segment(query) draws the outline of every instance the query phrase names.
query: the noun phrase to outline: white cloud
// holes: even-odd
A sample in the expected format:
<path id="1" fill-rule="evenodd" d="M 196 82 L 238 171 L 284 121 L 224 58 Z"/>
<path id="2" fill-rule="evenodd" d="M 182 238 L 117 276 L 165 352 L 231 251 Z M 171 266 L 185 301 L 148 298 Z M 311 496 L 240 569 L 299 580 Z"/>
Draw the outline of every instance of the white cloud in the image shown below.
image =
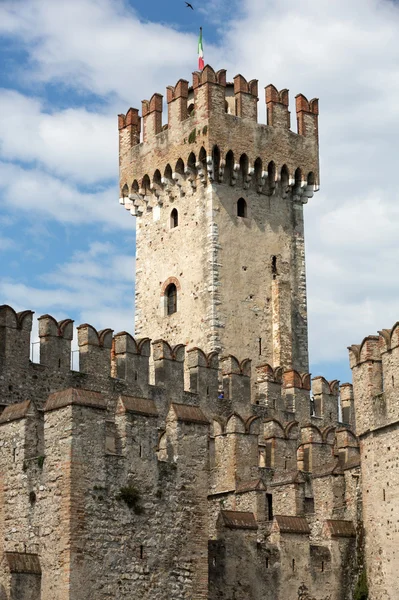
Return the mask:
<path id="1" fill-rule="evenodd" d="M 22 39 L 30 48 L 31 69 L 29 75 L 32 80 L 55 81 L 62 85 L 103 95 L 116 94 L 127 103 L 133 102 L 137 103 L 143 98 L 161 90 L 167 84 L 174 84 L 191 65 L 195 64 L 197 36 L 177 31 L 165 25 L 140 21 L 136 14 L 121 0 L 73 0 L 63 3 L 46 0 L 22 0 L 16 5 L 13 0 L 0 3 L 0 32 Z"/>
<path id="2" fill-rule="evenodd" d="M 86 249 L 75 253 L 69 261 L 58 266 L 55 271 L 47 273 L 41 277 L 43 286 L 30 285 L 4 278 L 0 280 L 0 295 L 3 303 L 9 304 L 17 310 L 33 309 L 39 316 L 44 313 L 50 313 L 58 320 L 66 318 L 74 318 L 77 324 L 88 322 L 99 330 L 110 327 L 116 331 L 127 329 L 133 333 L 134 263 L 133 257 L 120 254 L 119 248 L 111 244 L 92 243 Z"/>
<path id="3" fill-rule="evenodd" d="M 38 169 L 27 169 L 14 165 L 0 162 L 0 185 L 3 201 L 10 211 L 25 212 L 28 220 L 31 219 L 32 214 L 64 223 L 78 224 L 87 223 L 97 223 L 107 228 L 134 229 L 134 221 L 118 204 L 118 190 L 116 185 L 99 191 L 89 192 L 83 192 L 73 185 L 49 175 Z"/>
<path id="4" fill-rule="evenodd" d="M 87 184 L 116 177 L 117 171 L 118 137 L 116 116 L 90 112 L 82 108 L 67 109 L 56 112 L 45 112 L 42 101 L 21 94 L 12 90 L 0 89 L 0 153 L 6 160 L 17 160 L 27 162 L 38 162 L 55 175 L 72 178 L 75 182 Z"/>

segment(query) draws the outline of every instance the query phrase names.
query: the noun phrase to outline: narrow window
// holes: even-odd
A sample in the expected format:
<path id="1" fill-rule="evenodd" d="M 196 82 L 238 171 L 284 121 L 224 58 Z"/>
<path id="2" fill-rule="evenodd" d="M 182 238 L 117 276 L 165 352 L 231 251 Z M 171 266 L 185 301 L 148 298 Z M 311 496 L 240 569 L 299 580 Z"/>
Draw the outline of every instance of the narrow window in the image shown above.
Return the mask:
<path id="1" fill-rule="evenodd" d="M 262 355 L 262 339 L 263 338 L 259 337 L 259 355 Z"/>
<path id="2" fill-rule="evenodd" d="M 62 367 L 61 366 L 61 359 L 59 359 L 58 362 L 58 368 Z"/>
<path id="3" fill-rule="evenodd" d="M 343 407 L 342 412 L 342 414 L 343 422 L 348 424 L 350 421 L 350 407 Z"/>
<path id="4" fill-rule="evenodd" d="M 273 499 L 272 494 L 267 493 L 266 496 L 267 504 L 267 508 L 268 520 L 271 521 L 273 520 Z"/>
<path id="5" fill-rule="evenodd" d="M 270 568 L 269 567 L 269 559 L 270 558 L 266 557 L 266 569 Z"/>
<path id="6" fill-rule="evenodd" d="M 387 500 L 386 499 L 386 496 L 385 489 L 383 489 L 383 501 Z"/>
<path id="7" fill-rule="evenodd" d="M 143 559 L 144 557 L 144 549 L 143 545 L 140 545 L 140 559 Z"/>
<path id="8" fill-rule="evenodd" d="M 240 198 L 237 202 L 237 216 L 245 218 L 246 216 L 247 218 L 247 204 L 244 198 Z"/>
<path id="9" fill-rule="evenodd" d="M 178 212 L 176 208 L 174 208 L 171 213 L 170 220 L 170 228 L 172 229 L 177 227 L 178 225 Z"/>
<path id="10" fill-rule="evenodd" d="M 315 510 L 314 498 L 312 497 L 305 497 L 304 500 L 304 513 L 307 514 L 314 514 Z"/>
<path id="11" fill-rule="evenodd" d="M 166 292 L 167 306 L 167 315 L 171 315 L 177 311 L 177 289 L 175 285 L 176 284 L 171 283 L 167 288 Z"/>
<path id="12" fill-rule="evenodd" d="M 272 256 L 272 260 L 271 269 L 273 277 L 274 279 L 277 274 L 278 276 L 277 267 L 277 258 L 276 256 Z"/>
<path id="13" fill-rule="evenodd" d="M 294 573 L 295 569 L 295 559 L 292 559 L 292 570 Z"/>
<path id="14" fill-rule="evenodd" d="M 139 455 L 141 459 L 143 456 L 143 451 L 141 443 L 139 446 Z"/>
<path id="15" fill-rule="evenodd" d="M 308 472 L 310 472 L 310 449 L 308 448 L 304 448 L 303 453 L 303 471 Z"/>
<path id="16" fill-rule="evenodd" d="M 266 450 L 265 455 L 265 459 L 266 465 L 264 465 L 268 468 L 272 468 L 272 443 L 270 442 L 266 442 L 266 446 L 265 450 Z"/>
<path id="17" fill-rule="evenodd" d="M 324 572 L 324 561 L 322 561 L 321 564 L 321 571 Z"/>

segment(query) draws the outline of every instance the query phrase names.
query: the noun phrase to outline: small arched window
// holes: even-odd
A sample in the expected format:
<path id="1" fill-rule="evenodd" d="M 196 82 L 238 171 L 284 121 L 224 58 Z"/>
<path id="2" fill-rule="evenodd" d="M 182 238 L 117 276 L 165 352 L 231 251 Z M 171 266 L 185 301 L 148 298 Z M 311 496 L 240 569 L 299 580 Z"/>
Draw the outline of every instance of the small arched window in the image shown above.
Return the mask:
<path id="1" fill-rule="evenodd" d="M 237 216 L 242 217 L 247 217 L 247 204 L 244 198 L 240 198 L 237 202 Z"/>
<path id="2" fill-rule="evenodd" d="M 175 208 L 171 211 L 170 220 L 170 228 L 172 229 L 177 227 L 178 225 L 178 212 L 176 208 Z"/>
<path id="3" fill-rule="evenodd" d="M 167 288 L 165 293 L 166 299 L 166 309 L 167 315 L 170 315 L 176 312 L 177 312 L 177 289 L 175 284 L 171 283 Z"/>

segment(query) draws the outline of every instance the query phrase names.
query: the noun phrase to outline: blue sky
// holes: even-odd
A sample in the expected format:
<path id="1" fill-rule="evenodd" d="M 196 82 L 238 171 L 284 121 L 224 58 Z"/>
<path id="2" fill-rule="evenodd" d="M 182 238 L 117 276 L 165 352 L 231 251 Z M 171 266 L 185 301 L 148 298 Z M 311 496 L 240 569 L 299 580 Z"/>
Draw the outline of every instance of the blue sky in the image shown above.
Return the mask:
<path id="1" fill-rule="evenodd" d="M 204 27 L 205 60 L 217 68 L 227 68 L 229 80 L 240 71 L 247 79 L 258 78 L 260 90 L 270 82 L 290 89 L 291 111 L 296 93 L 320 98 L 321 189 L 305 208 L 308 271 L 309 326 L 312 373 L 344 381 L 350 379 L 346 347 L 379 329 L 392 326 L 399 317 L 397 276 L 399 209 L 397 186 L 393 176 L 397 171 L 397 141 L 399 133 L 399 44 L 399 4 L 390 0 L 260 0 L 193 2 L 195 12 L 186 8 L 184 1 L 69 0 L 66 4 L 52 0 L 3 0 L 0 4 L 0 254 L 0 303 L 9 303 L 18 310 L 32 308 L 38 315 L 49 312 L 58 319 L 67 317 L 99 327 L 133 330 L 133 302 L 134 220 L 118 204 L 117 114 L 173 84 L 181 77 L 189 79 L 196 66 L 196 45 L 199 25 Z M 260 91 L 259 116 L 265 122 L 264 99 Z"/>

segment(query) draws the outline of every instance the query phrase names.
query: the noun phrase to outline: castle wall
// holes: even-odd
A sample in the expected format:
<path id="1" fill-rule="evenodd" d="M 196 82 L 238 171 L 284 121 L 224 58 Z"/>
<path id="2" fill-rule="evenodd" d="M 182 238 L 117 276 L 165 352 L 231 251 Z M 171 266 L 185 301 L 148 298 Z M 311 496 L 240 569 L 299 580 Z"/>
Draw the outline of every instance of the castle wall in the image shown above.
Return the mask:
<path id="1" fill-rule="evenodd" d="M 46 347 L 40 364 L 15 361 L 12 348 L 3 354 L 0 365 L 0 390 L 5 407 L 0 417 L 2 490 L 0 501 L 1 556 L 0 585 L 7 600 L 26 596 L 25 600 L 76 600 L 126 598 L 136 595 L 153 600 L 194 598 L 199 600 L 249 596 L 278 600 L 300 590 L 302 583 L 316 598 L 321 576 L 309 577 L 314 561 L 309 546 L 332 547 L 324 528 L 329 519 L 357 520 L 355 490 L 341 482 L 358 468 L 346 463 L 346 450 L 356 451 L 354 435 L 329 421 L 333 384 L 315 379 L 314 388 L 321 396 L 319 430 L 310 417 L 309 375 L 262 366 L 258 387 L 251 382 L 250 363 L 228 355 L 220 364 L 216 355 L 161 341 L 135 340 L 125 332 L 113 336 L 110 330 L 98 332 L 88 324 L 78 327 L 81 373 L 67 370 L 66 347 L 71 342 L 69 329 L 48 316 L 41 318 L 41 339 Z M 7 307 L 1 308 L 0 317 L 9 319 L 1 331 L 4 340 L 16 339 L 18 346 L 29 347 L 29 336 L 18 325 L 22 318 Z M 298 535 L 298 544 L 285 543 L 277 521 L 285 516 L 304 519 L 309 533 Z M 334 600 L 344 598 L 337 568 L 328 576 Z M 239 516 L 236 529 L 220 522 L 225 510 Z M 300 567 L 292 577 L 292 564 L 278 557 L 289 549 Z M 270 442 L 274 447 L 267 467 L 260 458 Z M 318 480 L 316 467 L 324 465 L 328 473 Z M 241 532 L 242 515 L 250 515 Z M 149 382 L 151 362 L 155 384 Z M 223 381 L 223 393 L 220 397 L 219 376 Z M 339 487 L 339 515 L 335 499 Z M 263 392 L 253 395 L 253 386 Z M 304 448 L 312 450 L 305 459 Z M 336 443 L 337 455 L 331 454 Z"/>
<path id="2" fill-rule="evenodd" d="M 357 429 L 360 440 L 362 483 L 362 504 L 365 541 L 365 563 L 371 600 L 393 599 L 396 595 L 398 580 L 398 558 L 399 532 L 397 520 L 399 501 L 396 473 L 397 469 L 397 454 L 399 446 L 399 406 L 397 389 L 399 347 L 398 342 L 398 323 L 391 329 L 383 329 L 378 336 L 367 336 L 360 345 L 352 345 L 349 350 L 354 386 L 354 400 Z"/>
<path id="3" fill-rule="evenodd" d="M 366 560 L 368 581 L 371 598 L 378 600 L 383 598 L 390 599 L 395 597 L 398 578 L 397 569 L 399 558 L 399 529 L 397 515 L 399 503 L 399 493 L 396 479 L 397 465 L 397 459 L 399 448 L 399 426 L 378 432 L 373 432 L 363 438 L 361 442 L 363 493 L 363 514 L 365 530 Z"/>

